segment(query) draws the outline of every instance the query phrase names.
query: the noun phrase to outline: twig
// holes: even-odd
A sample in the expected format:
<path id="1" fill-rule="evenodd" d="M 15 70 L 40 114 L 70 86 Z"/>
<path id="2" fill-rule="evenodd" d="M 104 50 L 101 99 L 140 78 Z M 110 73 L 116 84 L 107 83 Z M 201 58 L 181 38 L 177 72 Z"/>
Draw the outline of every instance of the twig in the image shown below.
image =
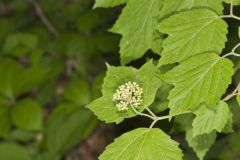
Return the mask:
<path id="1" fill-rule="evenodd" d="M 232 18 L 238 20 L 240 20 L 240 17 L 233 15 L 223 15 L 218 17 L 223 18 Z"/>
<path id="2" fill-rule="evenodd" d="M 161 120 L 168 119 L 170 118 L 170 115 L 165 116 L 161 116 L 159 117 L 154 114 L 147 106 L 146 109 L 149 113 L 149 114 L 142 113 L 138 111 L 132 106 L 131 105 L 132 110 L 138 115 L 147 117 L 153 120 L 153 121 L 150 126 L 149 129 L 153 128 L 153 127 L 157 122 Z M 174 115 L 175 116 L 177 116 L 183 114 L 190 113 L 190 111 L 188 111 Z M 152 115 L 149 115 L 150 114 Z"/>
<path id="3" fill-rule="evenodd" d="M 228 15 L 223 15 L 219 17 L 222 18 L 231 18 L 235 19 L 240 20 L 240 16 L 239 18 L 238 16 L 234 15 L 234 7 L 233 0 L 231 0 L 230 7 L 230 14 Z"/>
<path id="4" fill-rule="evenodd" d="M 157 117 L 147 106 L 146 109 L 152 116 L 153 117 L 157 118 L 155 117 Z"/>
<path id="5" fill-rule="evenodd" d="M 233 18 L 239 20 L 240 20 L 240 17 L 234 15 L 234 9 L 233 0 L 231 0 L 230 7 L 230 14 L 228 15 L 219 16 L 222 18 Z M 233 48 L 231 52 L 224 55 L 223 58 L 233 55 L 233 56 L 240 57 L 240 55 L 236 53 L 237 48 L 240 47 L 240 43 L 238 44 Z"/>
<path id="6" fill-rule="evenodd" d="M 57 30 L 53 25 L 48 19 L 46 15 L 44 13 L 41 7 L 36 0 L 28 0 L 29 3 L 32 4 L 32 5 L 35 9 L 36 13 L 39 17 L 43 23 L 47 28 L 50 33 L 55 37 L 59 36 L 59 32 Z"/>
<path id="7" fill-rule="evenodd" d="M 138 111 L 132 106 L 131 105 L 132 110 L 138 115 L 147 117 L 153 119 L 151 120 L 156 120 L 156 118 L 148 114 L 142 113 Z"/>
<path id="8" fill-rule="evenodd" d="M 167 116 L 157 117 L 158 122 L 160 120 L 169 119 L 170 116 L 168 114 Z"/>
<path id="9" fill-rule="evenodd" d="M 238 57 L 240 57 L 240 54 L 237 54 L 236 51 L 240 46 L 240 43 L 238 43 L 232 50 L 232 51 L 228 53 L 221 57 L 225 58 L 232 55 Z"/>
<path id="10" fill-rule="evenodd" d="M 152 129 L 154 125 L 158 122 L 158 120 L 154 120 L 151 124 L 149 128 L 150 129 Z"/>
<path id="11" fill-rule="evenodd" d="M 236 45 L 232 50 L 232 52 L 236 53 L 234 52 L 236 51 L 239 46 L 240 48 L 240 43 Z"/>
<path id="12" fill-rule="evenodd" d="M 158 121 L 166 119 L 169 119 L 170 116 L 168 115 L 166 116 L 157 117 L 151 124 L 149 128 L 149 129 L 153 128 L 153 127 Z"/>
<path id="13" fill-rule="evenodd" d="M 232 93 L 226 96 L 223 100 L 223 101 L 227 101 L 237 95 L 239 90 L 240 90 L 240 81 L 239 83 Z"/>
<path id="14" fill-rule="evenodd" d="M 230 15 L 234 15 L 233 6 L 233 0 L 231 0 L 230 5 Z"/>

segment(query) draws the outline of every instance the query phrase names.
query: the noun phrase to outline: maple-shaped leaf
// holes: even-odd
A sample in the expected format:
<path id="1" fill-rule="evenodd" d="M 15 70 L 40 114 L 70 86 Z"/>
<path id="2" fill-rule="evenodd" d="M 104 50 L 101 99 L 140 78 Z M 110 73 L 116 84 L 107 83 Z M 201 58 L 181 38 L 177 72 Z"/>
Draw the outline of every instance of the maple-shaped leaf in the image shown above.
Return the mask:
<path id="1" fill-rule="evenodd" d="M 225 46 L 225 43 L 227 39 L 226 35 L 228 31 L 227 30 L 227 25 L 225 21 L 221 19 L 214 11 L 207 9 L 193 9 L 195 10 L 181 12 L 166 19 L 161 22 L 158 27 L 160 32 L 168 34 L 168 37 L 164 40 L 163 45 L 163 51 L 161 54 L 162 56 L 159 62 L 159 66 L 171 63 L 180 62 L 194 55 L 201 54 L 207 52 L 215 52 L 216 54 L 220 54 L 222 50 Z"/>
<path id="2" fill-rule="evenodd" d="M 178 143 L 172 140 L 169 136 L 159 129 L 138 128 L 132 131 L 128 132 L 124 134 L 118 138 L 113 143 L 108 146 L 107 147 L 103 154 L 99 157 L 99 160 L 182 160 L 182 151 L 178 148 Z"/>
<path id="3" fill-rule="evenodd" d="M 184 10 L 193 9 L 193 8 L 197 8 L 202 7 L 200 8 L 205 8 L 213 10 L 219 14 L 222 14 L 223 8 L 222 0 L 163 0 L 163 7 L 160 12 L 160 15 L 161 17 L 170 15 L 171 14 Z"/>
<path id="4" fill-rule="evenodd" d="M 127 2 L 126 6 L 123 10 L 122 13 L 116 23 L 111 30 L 112 32 L 121 34 L 122 38 L 120 44 L 120 48 L 121 60 L 122 64 L 126 64 L 131 61 L 139 58 L 143 56 L 145 52 L 153 46 L 154 35 L 157 25 L 159 11 L 162 5 L 162 0 L 141 0 L 141 2 L 138 0 L 131 0 Z"/>
<path id="5" fill-rule="evenodd" d="M 233 73 L 234 73 L 233 67 L 233 63 L 229 60 L 225 58 L 220 57 L 213 53 L 204 53 L 206 54 L 201 54 L 190 58 L 168 72 L 164 76 L 163 74 L 163 79 L 169 83 L 174 85 L 175 87 L 170 93 L 168 97 L 169 101 L 170 114 L 173 115 L 179 114 L 191 110 L 196 107 L 200 104 L 204 102 L 209 106 L 215 106 L 225 92 L 231 82 Z"/>
<path id="6" fill-rule="evenodd" d="M 205 105 L 200 106 L 194 113 L 195 113 L 196 117 L 193 122 L 193 134 L 194 136 L 208 133 L 208 134 L 212 132 L 212 131 L 216 131 L 220 132 L 223 130 L 227 123 L 230 118 L 231 114 L 227 103 L 223 101 L 220 101 L 217 105 L 213 107 L 209 107 Z"/>
<path id="7" fill-rule="evenodd" d="M 101 7 L 113 7 L 124 3 L 128 0 L 95 0 L 94 8 Z"/>
<path id="8" fill-rule="evenodd" d="M 133 117 L 137 115 L 131 108 L 125 111 L 119 111 L 116 106 L 116 102 L 113 101 L 113 96 L 120 85 L 122 85 L 129 81 L 138 83 L 140 87 L 141 87 L 143 91 L 142 96 L 142 101 L 141 105 L 137 107 L 137 111 L 141 112 L 147 107 L 153 103 L 156 93 L 158 89 L 161 85 L 162 81 L 156 76 L 158 71 L 157 67 L 150 60 L 138 70 L 132 67 L 118 67 L 108 66 L 107 72 L 102 88 L 102 92 L 103 96 L 97 99 L 88 105 L 88 108 L 91 109 L 98 118 L 108 123 L 114 122 L 119 123 L 126 118 Z"/>
<path id="9" fill-rule="evenodd" d="M 234 5 L 240 5 L 240 0 L 222 0 L 226 3 L 231 3 L 232 1 Z"/>
<path id="10" fill-rule="evenodd" d="M 197 155 L 200 160 L 204 160 L 203 159 L 207 152 L 214 143 L 216 138 L 216 132 L 214 131 L 208 134 L 206 134 L 195 136 L 193 135 L 193 131 L 194 130 L 190 129 L 186 131 L 186 139 L 190 147 L 192 147 L 194 151 Z"/>

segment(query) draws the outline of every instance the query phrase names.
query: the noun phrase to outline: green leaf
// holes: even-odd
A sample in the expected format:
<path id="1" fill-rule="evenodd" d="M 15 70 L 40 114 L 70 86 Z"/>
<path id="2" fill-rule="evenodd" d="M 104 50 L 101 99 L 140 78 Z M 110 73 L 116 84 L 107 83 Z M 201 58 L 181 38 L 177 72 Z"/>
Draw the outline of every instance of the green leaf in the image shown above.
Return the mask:
<path id="1" fill-rule="evenodd" d="M 197 9 L 189 11 L 181 12 L 178 14 L 174 15 L 167 19 L 162 21 L 159 25 L 159 31 L 170 35 L 164 40 L 163 44 L 164 48 L 161 54 L 162 56 L 159 62 L 159 65 L 162 65 L 171 63 L 180 62 L 194 55 L 201 54 L 207 52 L 212 52 L 220 54 L 222 50 L 225 46 L 225 43 L 227 39 L 226 35 L 228 31 L 227 28 L 228 27 L 225 21 L 219 18 L 219 16 L 214 12 L 210 10 L 206 9 Z"/>
<path id="2" fill-rule="evenodd" d="M 230 109 L 228 118 L 227 123 L 222 131 L 222 133 L 230 133 L 234 132 L 233 127 L 233 122 L 234 124 L 233 119 L 233 114 L 231 110 Z"/>
<path id="3" fill-rule="evenodd" d="M 52 121 L 53 121 L 62 114 L 70 114 L 80 109 L 82 107 L 71 103 L 61 103 L 57 105 L 51 113 L 48 118 L 48 123 L 52 123 Z"/>
<path id="4" fill-rule="evenodd" d="M 51 153 L 47 151 L 43 152 L 39 154 L 38 154 L 34 157 L 35 159 L 33 160 L 59 160 L 61 156 L 62 155 L 56 155 L 53 153 Z"/>
<path id="5" fill-rule="evenodd" d="M 240 123 L 240 115 L 239 117 L 240 113 L 240 107 L 238 106 L 240 106 L 237 102 L 236 100 L 232 99 L 228 102 L 228 106 L 229 105 L 232 115 L 233 113 L 232 119 L 233 117 L 233 124 L 234 126 L 238 126 Z"/>
<path id="6" fill-rule="evenodd" d="M 29 53 L 35 49 L 37 49 L 36 48 L 38 44 L 38 40 L 37 36 L 31 34 L 25 33 L 17 33 L 9 36 L 7 38 L 4 45 L 4 52 L 8 54 L 10 54 L 16 56 L 24 55 Z"/>
<path id="7" fill-rule="evenodd" d="M 23 2 L 20 0 L 14 0 L 10 2 L 10 7 L 12 11 L 13 9 L 16 13 L 17 10 L 18 14 L 20 12 L 24 12 L 27 8 L 28 7 L 28 3 L 26 2 L 27 1 Z"/>
<path id="8" fill-rule="evenodd" d="M 195 136 L 193 136 L 193 131 L 191 129 L 186 132 L 186 139 L 189 145 L 189 146 L 193 148 L 194 152 L 196 152 L 197 155 L 200 160 L 203 160 L 204 157 L 207 152 L 215 141 L 216 137 L 216 132 L 211 132 L 210 134 L 206 134 Z"/>
<path id="9" fill-rule="evenodd" d="M 8 136 L 10 128 L 11 128 L 11 122 L 10 117 L 9 108 L 5 106 L 0 106 L 0 137 L 6 138 Z"/>
<path id="10" fill-rule="evenodd" d="M 185 112 L 191 110 L 195 107 L 204 102 L 209 106 L 215 106 L 225 92 L 231 82 L 232 76 L 234 72 L 233 69 L 233 64 L 230 60 L 220 57 L 215 54 L 211 53 L 207 53 L 198 55 L 188 59 L 170 71 L 166 73 L 163 77 L 166 81 L 174 85 L 175 87 L 170 93 L 168 97 L 169 100 L 170 114 L 173 115 Z"/>
<path id="11" fill-rule="evenodd" d="M 195 117 L 193 113 L 187 113 L 189 114 L 185 114 L 179 115 L 175 117 L 174 118 L 174 122 L 172 128 L 171 133 L 177 133 L 181 132 L 186 131 L 192 128 L 192 123 Z"/>
<path id="12" fill-rule="evenodd" d="M 47 105 L 56 95 L 57 81 L 56 83 L 57 79 L 53 79 L 55 80 L 48 81 L 46 85 L 45 83 L 40 89 L 39 91 L 38 89 L 38 94 L 37 94 L 35 99 L 43 106 Z"/>
<path id="13" fill-rule="evenodd" d="M 30 141 L 35 141 L 37 136 L 36 134 L 37 134 L 36 132 L 24 130 L 22 129 L 16 129 L 10 133 L 9 138 L 12 141 L 24 143 L 28 143 Z"/>
<path id="14" fill-rule="evenodd" d="M 63 95 L 65 99 L 75 104 L 80 106 L 84 106 L 88 104 L 90 100 L 90 92 L 89 85 L 87 81 L 82 79 L 77 79 L 72 81 L 66 86 L 66 88 L 64 90 Z"/>
<path id="15" fill-rule="evenodd" d="M 239 155 L 240 153 L 240 142 L 239 144 L 240 138 L 240 134 L 238 133 L 234 133 L 236 134 L 231 135 L 229 140 L 229 144 L 230 148 L 234 151 L 234 153 Z"/>
<path id="16" fill-rule="evenodd" d="M 36 101 L 29 99 L 25 99 L 20 101 L 13 107 L 11 114 L 11 118 L 13 123 L 18 127 L 22 129 L 31 130 L 38 130 L 42 128 L 42 111 L 41 107 Z"/>
<path id="17" fill-rule="evenodd" d="M 31 67 L 21 71 L 23 72 L 19 75 L 18 76 L 13 83 L 15 87 L 14 90 L 15 96 L 19 96 L 20 95 L 28 92 L 32 90 L 33 88 L 38 86 L 39 85 L 44 83 L 49 78 L 50 70 L 45 68 L 35 67 Z M 30 75 L 32 76 L 29 76 Z"/>
<path id="18" fill-rule="evenodd" d="M 3 96 L 2 96 L 0 92 L 0 106 L 7 106 L 8 104 L 8 102 L 6 98 L 8 98 Z"/>
<path id="19" fill-rule="evenodd" d="M 32 159 L 29 154 L 27 150 L 19 145 L 14 143 L 10 143 L 4 142 L 5 143 L 0 143 L 0 159 L 3 160 L 32 160 Z"/>
<path id="20" fill-rule="evenodd" d="M 108 14 L 106 10 L 89 10 L 84 12 L 79 15 L 78 14 L 77 23 L 77 29 L 82 32 L 91 32 L 95 30 L 100 26 L 106 23 L 106 20 L 104 19 L 110 18 L 105 15 Z M 78 38 L 75 39 L 79 41 L 83 40 L 82 43 L 84 44 L 79 44 L 78 46 L 81 52 L 82 49 L 80 48 L 85 47 L 89 45 L 92 45 L 93 43 L 88 44 L 90 43 L 88 41 L 86 44 L 86 37 L 82 37 L 80 38 L 78 34 Z M 72 46 L 71 43 L 69 43 L 69 47 Z M 73 43 L 75 42 L 71 40 L 72 41 L 69 41 Z M 91 36 L 91 42 L 93 36 Z M 94 48 L 88 48 L 91 49 L 96 49 Z M 76 49 L 77 47 L 77 46 L 75 47 Z"/>
<path id="21" fill-rule="evenodd" d="M 217 12 L 217 13 L 222 14 L 223 9 L 222 0 L 163 0 L 163 7 L 160 12 L 160 15 L 161 17 L 169 15 L 180 11 L 195 8 L 199 8 L 199 7 L 203 8 L 207 8 L 212 9 Z"/>
<path id="22" fill-rule="evenodd" d="M 69 111 L 65 113 L 64 108 L 61 112 L 59 109 L 57 114 L 55 111 L 54 116 L 51 117 L 51 120 L 47 127 L 46 131 L 47 143 L 47 147 L 50 152 L 59 155 L 57 154 L 62 154 L 67 150 L 78 143 L 89 135 L 95 127 L 96 125 L 96 119 L 92 114 L 92 113 L 87 110 L 82 109 L 76 110 L 74 108 L 74 112 Z"/>
<path id="23" fill-rule="evenodd" d="M 128 0 L 95 0 L 94 8 L 101 7 L 113 7 L 124 3 Z"/>
<path id="24" fill-rule="evenodd" d="M 113 143 L 108 146 L 107 147 L 103 154 L 99 157 L 99 160 L 126 160 L 130 159 L 153 160 L 161 159 L 168 160 L 182 160 L 182 152 L 178 147 L 178 143 L 170 139 L 170 137 L 164 133 L 164 132 L 159 129 L 158 129 L 139 128 L 132 131 L 128 132 L 124 134 L 118 138 Z"/>
<path id="25" fill-rule="evenodd" d="M 160 56 L 160 52 L 161 54 L 163 48 L 162 45 L 165 37 L 166 36 L 161 33 L 157 31 L 155 31 L 153 35 L 153 40 L 151 46 L 152 47 L 150 47 L 153 52 L 159 54 Z"/>
<path id="26" fill-rule="evenodd" d="M 93 101 L 94 100 L 102 96 L 101 89 L 105 75 L 105 73 L 101 73 L 103 74 L 98 75 L 93 82 L 91 86 L 92 90 L 91 93 Z"/>
<path id="27" fill-rule="evenodd" d="M 164 111 L 168 109 L 168 101 L 156 101 L 148 108 L 151 110 L 155 113 L 159 113 Z"/>
<path id="28" fill-rule="evenodd" d="M 2 18 L 0 21 L 1 30 L 0 33 L 1 41 L 5 39 L 7 35 L 11 34 L 14 30 L 15 32 L 14 26 L 14 22 L 16 21 L 14 21 L 10 18 Z"/>
<path id="29" fill-rule="evenodd" d="M 30 56 L 32 66 L 35 66 L 40 65 L 44 52 L 44 50 L 39 48 L 38 48 L 32 52 Z"/>
<path id="30" fill-rule="evenodd" d="M 7 99 L 8 99 L 10 105 L 12 103 L 16 97 L 28 92 L 38 85 L 43 83 L 49 77 L 48 75 L 50 70 L 45 68 L 36 67 L 32 67 L 25 69 L 17 62 L 9 59 L 5 59 L 1 61 L 0 62 L 0 73 L 1 77 L 0 82 L 0 94 Z"/>
<path id="31" fill-rule="evenodd" d="M 117 53 L 119 49 L 118 45 L 119 43 L 119 36 L 115 34 L 108 32 L 107 33 L 103 32 L 104 33 L 99 32 L 97 33 L 96 33 L 93 40 L 95 44 L 97 49 L 103 53 L 107 53 L 111 54 L 113 53 Z"/>
<path id="32" fill-rule="evenodd" d="M 10 104 L 13 100 L 14 102 L 15 94 L 15 90 L 17 86 L 16 86 L 15 82 L 22 73 L 22 69 L 20 65 L 15 61 L 9 59 L 5 59 L 0 61 L 0 76 L 1 74 L 0 83 L 0 93 L 2 96 L 10 101 Z"/>
<path id="33" fill-rule="evenodd" d="M 163 111 L 167 109 L 168 109 L 168 102 L 167 98 L 169 94 L 168 94 L 173 87 L 173 86 L 166 83 L 165 84 L 164 82 L 158 90 L 156 94 L 155 100 L 154 101 L 149 108 L 155 113 L 158 113 Z"/>
<path id="34" fill-rule="evenodd" d="M 104 83 L 102 87 L 102 91 L 103 97 L 99 98 L 88 105 L 88 108 L 92 110 L 99 119 L 105 121 L 106 123 L 110 123 L 114 122 L 119 123 L 125 119 L 136 116 L 136 113 L 131 109 L 124 111 L 119 112 L 114 101 L 113 103 L 112 98 L 118 87 L 123 84 L 129 81 L 137 82 L 143 90 L 143 100 L 142 104 L 138 107 L 138 111 L 141 112 L 147 107 L 153 103 L 157 90 L 161 86 L 162 82 L 159 78 L 156 77 L 157 71 L 157 67 L 153 65 L 152 61 L 148 62 L 138 70 L 134 68 L 130 67 L 118 67 L 108 66 L 107 74 L 104 80 Z"/>
<path id="35" fill-rule="evenodd" d="M 234 5 L 240 5 L 240 0 L 224 0 L 225 3 L 229 3 L 233 2 Z"/>
<path id="36" fill-rule="evenodd" d="M 200 106 L 194 113 L 195 113 L 196 117 L 193 122 L 193 135 L 195 136 L 204 134 L 208 134 L 215 130 L 219 132 L 220 132 L 223 130 L 227 123 L 230 115 L 230 113 L 227 102 L 221 101 L 215 107 L 211 107 L 211 108 L 205 105 Z"/>
<path id="37" fill-rule="evenodd" d="M 140 4 L 138 0 L 132 0 L 128 1 L 126 6 L 123 10 L 122 13 L 116 23 L 111 30 L 112 32 L 120 34 L 123 36 L 121 40 L 120 45 L 121 63 L 126 64 L 133 60 L 135 60 L 143 56 L 145 52 L 153 46 L 153 42 L 155 38 L 154 35 L 157 24 L 159 11 L 162 5 L 161 0 L 142 0 Z"/>
<path id="38" fill-rule="evenodd" d="M 240 106 L 240 92 L 237 96 L 237 101 Z"/>

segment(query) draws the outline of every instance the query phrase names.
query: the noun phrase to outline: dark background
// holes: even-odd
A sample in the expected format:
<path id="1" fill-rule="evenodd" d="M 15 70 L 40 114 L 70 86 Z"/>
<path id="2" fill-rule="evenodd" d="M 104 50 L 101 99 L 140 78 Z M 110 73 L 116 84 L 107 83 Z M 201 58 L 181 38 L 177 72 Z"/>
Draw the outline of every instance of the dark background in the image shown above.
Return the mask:
<path id="1" fill-rule="evenodd" d="M 34 160 L 95 160 L 103 151 L 106 145 L 112 142 L 114 138 L 129 130 L 139 127 L 148 127 L 150 122 L 146 119 L 141 117 L 129 119 L 117 126 L 113 124 L 105 124 L 99 121 L 85 106 L 93 100 L 101 96 L 101 85 L 106 69 L 105 62 L 114 65 L 119 65 L 119 43 L 121 36 L 106 31 L 113 25 L 121 11 L 122 6 L 114 8 L 92 10 L 93 0 L 0 0 L 0 160 L 6 160 L 2 157 L 9 155 L 17 155 L 18 160 L 22 160 L 26 154 Z M 240 154 L 240 115 L 240 108 L 233 99 L 229 104 L 234 114 L 233 117 L 235 133 L 219 135 L 216 143 L 208 154 L 206 159 L 240 160 Z M 185 160 L 195 160 L 196 156 L 186 144 L 182 130 L 184 123 L 180 118 L 172 122 L 162 121 L 156 125 L 171 134 L 172 138 L 180 142 L 185 155 Z M 235 21 L 229 20 L 229 41 L 224 52 L 228 52 L 240 40 L 237 34 L 239 24 Z M 144 57 L 129 64 L 136 67 L 141 66 L 147 58 L 160 58 L 149 51 Z M 240 74 L 238 70 L 234 82 L 239 81 Z M 233 59 L 235 63 L 239 67 L 239 59 Z M 157 99 L 162 96 L 158 94 Z M 169 113 L 165 111 L 163 115 Z M 155 106 L 160 105 L 156 102 Z"/>

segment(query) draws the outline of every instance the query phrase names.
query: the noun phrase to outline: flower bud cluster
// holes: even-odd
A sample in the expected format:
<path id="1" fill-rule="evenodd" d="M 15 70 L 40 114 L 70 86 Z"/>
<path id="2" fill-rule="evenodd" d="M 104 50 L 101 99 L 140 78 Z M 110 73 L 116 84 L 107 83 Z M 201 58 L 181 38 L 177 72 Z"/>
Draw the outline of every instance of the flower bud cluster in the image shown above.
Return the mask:
<path id="1" fill-rule="evenodd" d="M 130 106 L 131 107 L 137 108 L 140 104 L 141 106 L 142 100 L 142 96 L 143 90 L 139 85 L 138 83 L 129 81 L 129 82 L 126 83 L 118 87 L 118 88 L 113 96 L 113 101 L 116 102 L 116 106 L 120 112 L 121 111 L 128 110 Z"/>

